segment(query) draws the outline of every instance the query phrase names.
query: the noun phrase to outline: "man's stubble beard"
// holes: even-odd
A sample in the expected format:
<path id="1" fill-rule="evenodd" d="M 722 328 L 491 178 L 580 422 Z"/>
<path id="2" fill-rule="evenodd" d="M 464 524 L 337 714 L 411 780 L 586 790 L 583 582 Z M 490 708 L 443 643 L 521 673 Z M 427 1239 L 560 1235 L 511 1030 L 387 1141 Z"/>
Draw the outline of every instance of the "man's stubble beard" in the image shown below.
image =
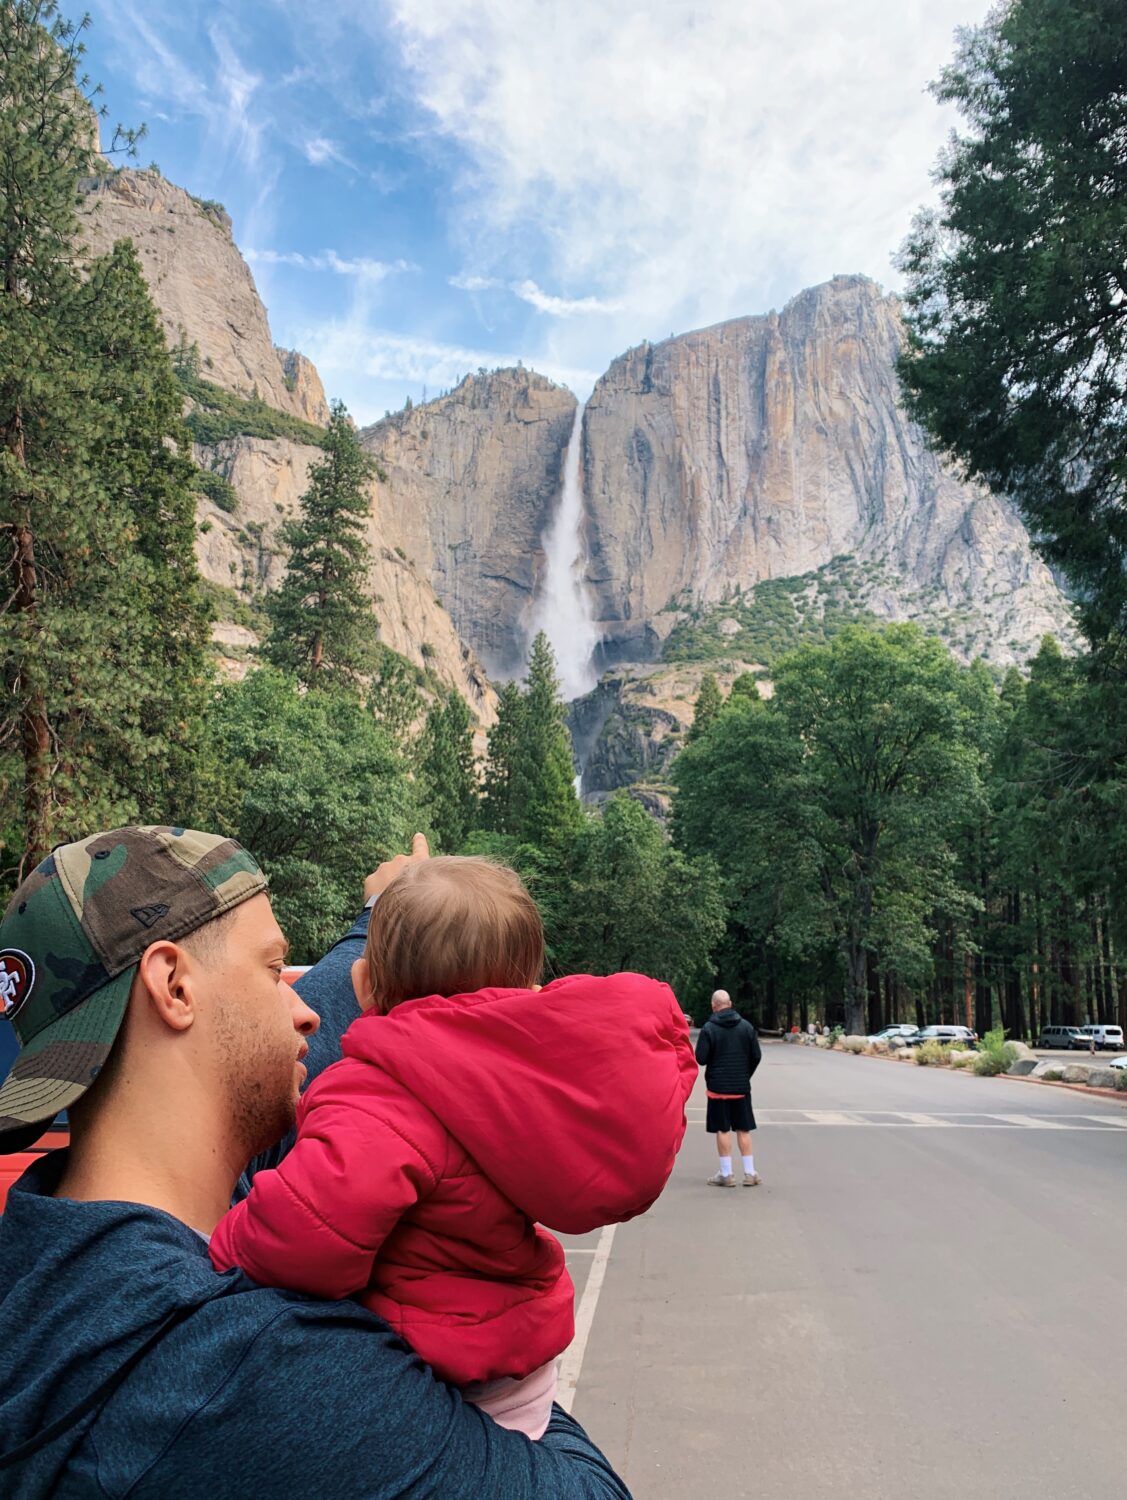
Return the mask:
<path id="1" fill-rule="evenodd" d="M 296 1117 L 295 1065 L 297 1058 L 297 1037 L 288 1055 L 282 1054 L 276 1043 L 271 1047 L 261 1032 L 242 1016 L 236 1003 L 223 1006 L 217 1028 L 223 1068 L 224 1091 L 229 1104 L 231 1125 L 244 1159 L 248 1161 L 279 1141 L 293 1128 Z"/>

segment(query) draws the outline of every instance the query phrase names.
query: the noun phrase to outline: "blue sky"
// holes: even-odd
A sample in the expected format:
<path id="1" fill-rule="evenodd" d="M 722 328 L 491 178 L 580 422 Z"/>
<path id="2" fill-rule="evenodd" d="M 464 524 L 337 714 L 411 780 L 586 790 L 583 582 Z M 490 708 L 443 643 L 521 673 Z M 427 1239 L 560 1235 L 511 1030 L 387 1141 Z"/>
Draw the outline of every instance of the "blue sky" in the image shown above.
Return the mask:
<path id="1" fill-rule="evenodd" d="M 861 271 L 894 288 L 891 258 L 917 207 L 933 196 L 929 173 L 953 119 L 924 90 L 951 55 L 955 27 L 982 21 L 988 0 L 648 0 L 339 0 L 324 6 L 296 0 L 89 0 L 88 72 L 104 84 L 107 124 L 148 125 L 138 156 L 195 194 L 224 202 L 267 307 L 276 343 L 298 348 L 316 361 L 327 389 L 364 422 L 452 385 L 468 370 L 523 361 L 583 395 L 614 356 L 640 341 L 779 306 L 797 291 L 836 273 Z"/>

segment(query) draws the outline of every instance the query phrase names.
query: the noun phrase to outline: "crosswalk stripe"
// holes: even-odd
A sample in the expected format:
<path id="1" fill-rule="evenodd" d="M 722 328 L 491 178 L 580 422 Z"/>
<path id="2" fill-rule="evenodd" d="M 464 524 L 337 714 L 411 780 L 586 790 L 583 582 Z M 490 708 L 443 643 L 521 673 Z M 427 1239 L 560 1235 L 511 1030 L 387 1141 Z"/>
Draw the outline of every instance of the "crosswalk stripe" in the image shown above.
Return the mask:
<path id="1" fill-rule="evenodd" d="M 983 1112 L 965 1113 L 930 1113 L 915 1111 L 898 1111 L 760 1110 L 757 1115 L 758 1123 L 767 1126 L 824 1126 L 904 1129 L 941 1128 L 1079 1131 L 1120 1130 L 1127 1128 L 1127 1117 L 1082 1115 L 1041 1115 Z"/>

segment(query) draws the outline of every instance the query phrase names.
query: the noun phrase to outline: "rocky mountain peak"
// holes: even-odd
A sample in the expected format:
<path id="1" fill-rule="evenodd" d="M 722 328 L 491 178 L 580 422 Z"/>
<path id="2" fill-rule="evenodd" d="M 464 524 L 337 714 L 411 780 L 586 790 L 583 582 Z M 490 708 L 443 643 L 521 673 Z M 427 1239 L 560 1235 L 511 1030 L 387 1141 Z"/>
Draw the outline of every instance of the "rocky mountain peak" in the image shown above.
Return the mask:
<path id="1" fill-rule="evenodd" d="M 852 606 L 881 618 L 916 618 L 944 633 L 961 656 L 983 653 L 999 664 L 1023 659 L 1044 631 L 1072 635 L 1068 610 L 1048 570 L 1033 553 L 1024 525 L 1007 502 L 963 481 L 940 462 L 901 405 L 894 363 L 905 339 L 897 302 L 864 276 L 842 276 L 799 294 L 778 313 L 736 319 L 627 352 L 599 380 L 586 409 L 584 462 L 590 568 L 609 660 L 654 658 L 674 629 L 741 595 L 750 600 L 763 581 L 810 576 L 845 558 L 854 565 Z"/>

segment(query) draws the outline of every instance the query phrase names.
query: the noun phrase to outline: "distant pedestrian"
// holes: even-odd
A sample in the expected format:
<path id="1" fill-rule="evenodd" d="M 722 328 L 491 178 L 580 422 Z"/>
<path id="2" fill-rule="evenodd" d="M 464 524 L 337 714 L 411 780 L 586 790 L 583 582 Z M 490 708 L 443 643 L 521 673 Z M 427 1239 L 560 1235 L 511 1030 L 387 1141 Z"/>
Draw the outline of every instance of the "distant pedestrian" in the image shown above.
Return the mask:
<path id="1" fill-rule="evenodd" d="M 812 1038 L 816 1036 L 818 1029 L 816 1024 L 812 1019 L 808 1025 L 807 1029 L 808 1035 Z"/>
<path id="2" fill-rule="evenodd" d="M 1090 1055 L 1094 1056 L 1096 1052 L 1096 1034 L 1093 1028 L 1089 1032 L 1089 1047 Z"/>
<path id="3" fill-rule="evenodd" d="M 760 1062 L 762 1054 L 755 1028 L 734 1010 L 728 991 L 716 990 L 711 999 L 712 1014 L 701 1029 L 696 1051 L 697 1062 L 704 1066 L 707 1097 L 706 1131 L 716 1135 L 719 1163 L 719 1171 L 707 1180 L 710 1185 L 726 1188 L 735 1186 L 731 1149 L 731 1132 L 735 1130 L 742 1159 L 744 1186 L 754 1187 L 760 1180 L 755 1170 L 752 1135 L 756 1127 L 751 1100 L 751 1078 Z"/>

